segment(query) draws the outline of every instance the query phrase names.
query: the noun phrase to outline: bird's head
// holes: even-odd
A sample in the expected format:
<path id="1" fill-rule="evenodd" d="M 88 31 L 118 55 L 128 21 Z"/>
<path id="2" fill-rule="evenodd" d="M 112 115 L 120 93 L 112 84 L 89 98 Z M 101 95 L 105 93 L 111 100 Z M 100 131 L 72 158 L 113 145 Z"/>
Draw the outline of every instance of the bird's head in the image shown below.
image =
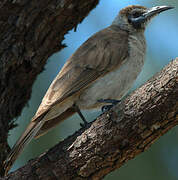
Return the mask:
<path id="1" fill-rule="evenodd" d="M 144 31 L 146 26 L 154 16 L 155 16 L 162 12 L 173 8 L 174 7 L 166 6 L 158 6 L 150 8 L 143 7 L 143 6 L 136 5 L 132 5 L 124 8 L 120 11 L 118 15 L 114 20 L 112 24 L 120 26 L 123 29 L 130 31 Z"/>

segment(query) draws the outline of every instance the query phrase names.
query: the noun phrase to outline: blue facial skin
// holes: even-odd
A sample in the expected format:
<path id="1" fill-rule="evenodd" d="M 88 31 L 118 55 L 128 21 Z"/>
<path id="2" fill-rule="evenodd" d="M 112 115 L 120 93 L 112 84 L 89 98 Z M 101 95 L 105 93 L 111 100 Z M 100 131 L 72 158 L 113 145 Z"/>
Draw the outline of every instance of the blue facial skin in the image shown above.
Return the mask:
<path id="1" fill-rule="evenodd" d="M 134 27 L 136 29 L 140 29 L 141 28 L 141 24 L 145 22 L 145 18 L 142 14 L 142 16 L 135 18 L 132 17 L 130 18 L 129 19 Z"/>

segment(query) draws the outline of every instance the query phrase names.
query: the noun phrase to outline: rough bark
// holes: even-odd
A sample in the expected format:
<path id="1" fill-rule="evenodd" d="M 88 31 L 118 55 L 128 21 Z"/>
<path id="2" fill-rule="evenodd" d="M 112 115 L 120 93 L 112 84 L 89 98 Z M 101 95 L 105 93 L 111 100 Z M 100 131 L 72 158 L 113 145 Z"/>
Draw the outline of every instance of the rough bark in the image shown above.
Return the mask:
<path id="1" fill-rule="evenodd" d="M 85 129 L 81 129 L 36 159 L 29 161 L 27 165 L 10 174 L 8 178 L 9 180 L 24 179 L 36 180 L 40 179 L 47 180 L 61 179 L 65 180 L 74 179 L 101 179 L 108 173 L 121 166 L 129 160 L 148 149 L 159 137 L 178 124 L 178 101 L 178 58 L 177 58 L 166 66 L 161 72 L 157 74 L 142 86 L 134 92 L 119 104 L 99 117 L 86 128 Z"/>
<path id="2" fill-rule="evenodd" d="M 12 0 L 2 0 L 0 3 L 0 172 L 2 169 L 2 163 L 6 156 L 9 149 L 7 142 L 8 131 L 14 127 L 13 118 L 19 116 L 23 108 L 29 99 L 31 94 L 32 86 L 37 76 L 44 68 L 44 66 L 49 56 L 66 46 L 62 42 L 66 33 L 77 26 L 90 11 L 93 8 L 98 4 L 99 0 Z"/>

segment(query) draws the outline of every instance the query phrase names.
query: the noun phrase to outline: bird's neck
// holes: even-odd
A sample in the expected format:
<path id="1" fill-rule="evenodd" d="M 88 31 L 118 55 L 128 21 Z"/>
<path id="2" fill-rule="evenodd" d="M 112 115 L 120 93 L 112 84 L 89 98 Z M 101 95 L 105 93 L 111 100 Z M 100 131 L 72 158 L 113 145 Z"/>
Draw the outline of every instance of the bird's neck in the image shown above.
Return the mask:
<path id="1" fill-rule="evenodd" d="M 136 32 L 132 33 L 129 33 L 128 40 L 129 51 L 129 55 L 132 59 L 135 58 L 135 63 L 140 65 L 141 67 L 144 63 L 145 56 L 146 50 L 146 44 L 145 37 L 143 32 Z"/>
<path id="2" fill-rule="evenodd" d="M 119 28 L 123 30 L 129 31 L 129 28 L 127 23 L 124 23 L 126 22 L 122 19 L 124 18 L 121 18 L 119 15 L 117 16 L 116 17 L 113 21 L 111 27 L 112 25 L 115 26 L 121 27 Z"/>

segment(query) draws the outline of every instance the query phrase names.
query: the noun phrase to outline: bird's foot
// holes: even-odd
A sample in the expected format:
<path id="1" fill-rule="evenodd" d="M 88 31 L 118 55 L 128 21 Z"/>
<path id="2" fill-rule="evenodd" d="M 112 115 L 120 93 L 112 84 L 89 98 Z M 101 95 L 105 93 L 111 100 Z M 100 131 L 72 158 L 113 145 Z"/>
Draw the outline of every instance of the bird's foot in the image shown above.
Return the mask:
<path id="1" fill-rule="evenodd" d="M 103 111 L 101 112 L 105 112 L 108 111 L 115 105 L 120 102 L 120 100 L 110 99 L 99 99 L 98 102 L 101 103 L 110 103 L 110 105 L 106 105 L 102 106 L 101 110 Z"/>

